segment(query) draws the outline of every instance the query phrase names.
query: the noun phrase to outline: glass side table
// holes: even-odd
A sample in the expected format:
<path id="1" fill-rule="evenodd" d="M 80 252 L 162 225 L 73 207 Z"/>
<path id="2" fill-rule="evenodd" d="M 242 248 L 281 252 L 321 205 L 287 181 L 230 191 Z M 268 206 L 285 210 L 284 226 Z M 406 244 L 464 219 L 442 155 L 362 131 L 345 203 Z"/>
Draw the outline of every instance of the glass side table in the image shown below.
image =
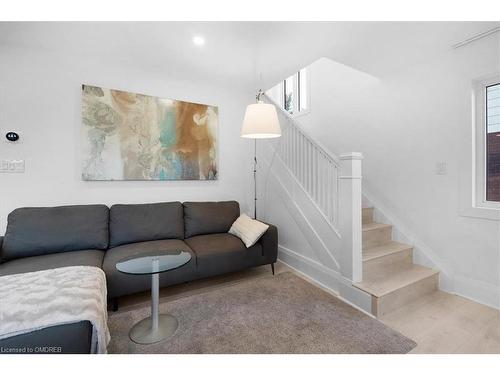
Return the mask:
<path id="1" fill-rule="evenodd" d="M 166 272 L 181 267 L 189 262 L 191 258 L 191 254 L 187 252 L 178 250 L 170 253 L 154 256 L 144 256 L 128 259 L 121 261 L 116 264 L 116 269 L 123 273 L 137 275 L 151 275 L 151 316 L 140 321 L 133 326 L 130 331 L 129 336 L 132 341 L 141 344 L 151 344 L 163 340 L 172 336 L 176 331 L 178 327 L 178 322 L 177 318 L 169 314 L 159 314 L 159 273 Z"/>

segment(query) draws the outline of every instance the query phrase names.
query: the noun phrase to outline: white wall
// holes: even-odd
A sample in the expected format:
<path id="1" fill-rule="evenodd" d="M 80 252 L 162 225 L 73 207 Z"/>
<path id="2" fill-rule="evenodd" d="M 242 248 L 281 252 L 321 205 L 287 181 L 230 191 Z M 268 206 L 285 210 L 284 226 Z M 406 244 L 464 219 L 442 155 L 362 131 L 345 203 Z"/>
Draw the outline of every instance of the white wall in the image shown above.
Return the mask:
<path id="1" fill-rule="evenodd" d="M 311 112 L 296 119 L 305 130 L 335 153 L 358 151 L 364 153 L 363 172 L 363 185 L 368 193 L 387 208 L 398 223 L 411 230 L 414 236 L 451 275 L 456 292 L 500 308 L 500 222 L 461 216 L 459 210 L 459 173 L 469 167 L 462 162 L 464 156 L 470 155 L 472 106 L 471 101 L 471 80 L 500 70 L 500 47 L 498 34 L 457 49 L 449 48 L 440 55 L 429 56 L 424 63 L 414 65 L 380 78 L 373 77 L 327 59 L 321 59 L 311 65 Z M 435 175 L 437 161 L 446 161 L 448 170 L 447 175 Z"/>
<path id="2" fill-rule="evenodd" d="M 62 51 L 54 50 L 19 48 L 2 46 L 0 62 L 0 130 L 17 130 L 22 133 L 22 143 L 13 145 L 0 140 L 0 159 L 25 159 L 27 171 L 23 174 L 0 174 L 0 236 L 4 233 L 8 213 L 16 207 L 95 203 L 135 203 L 180 200 L 218 200 L 235 199 L 241 202 L 243 211 L 247 209 L 247 198 L 251 187 L 250 142 L 240 138 L 239 134 L 246 104 L 253 101 L 253 94 L 208 85 L 198 81 L 176 81 L 156 73 L 124 69 L 117 63 L 99 63 L 90 59 L 87 61 Z M 219 181 L 154 181 L 92 182 L 82 181 L 80 167 L 81 83 L 89 84 L 158 96 L 219 105 Z"/>

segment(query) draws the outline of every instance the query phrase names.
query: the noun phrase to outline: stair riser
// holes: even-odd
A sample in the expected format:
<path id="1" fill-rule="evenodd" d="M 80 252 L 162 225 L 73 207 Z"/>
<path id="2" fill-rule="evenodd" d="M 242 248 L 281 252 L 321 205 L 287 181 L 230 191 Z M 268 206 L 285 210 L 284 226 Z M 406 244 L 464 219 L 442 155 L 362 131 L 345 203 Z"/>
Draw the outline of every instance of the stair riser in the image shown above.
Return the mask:
<path id="1" fill-rule="evenodd" d="M 378 275 L 384 275 L 389 273 L 396 272 L 406 267 L 411 266 L 412 262 L 413 250 L 410 248 L 405 250 L 363 262 L 363 279 L 374 277 Z"/>
<path id="2" fill-rule="evenodd" d="M 372 297 L 372 314 L 378 317 L 380 317 L 394 310 L 414 301 L 416 299 L 430 293 L 434 292 L 438 289 L 439 279 L 439 275 L 437 272 L 436 274 L 415 282 L 407 286 L 394 291 L 381 297 Z"/>
<path id="3" fill-rule="evenodd" d="M 367 231 L 363 231 L 362 238 L 363 244 L 363 248 L 375 247 L 391 241 L 392 233 L 392 227 L 386 227 Z"/>
<path id="4" fill-rule="evenodd" d="M 367 224 L 373 222 L 373 208 L 363 208 L 362 211 L 362 222 L 363 224 Z"/>

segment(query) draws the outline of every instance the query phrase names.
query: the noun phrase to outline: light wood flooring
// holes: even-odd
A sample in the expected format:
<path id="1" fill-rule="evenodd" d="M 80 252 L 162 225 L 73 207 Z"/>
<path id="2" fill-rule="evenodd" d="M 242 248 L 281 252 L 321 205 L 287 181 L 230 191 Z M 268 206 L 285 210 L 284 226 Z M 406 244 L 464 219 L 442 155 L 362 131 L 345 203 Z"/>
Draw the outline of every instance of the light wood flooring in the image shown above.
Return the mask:
<path id="1" fill-rule="evenodd" d="M 415 341 L 418 345 L 411 353 L 500 353 L 500 311 L 460 297 L 439 291 L 436 291 L 383 316 L 380 320 L 389 326 Z M 165 302 L 219 288 L 248 280 L 271 275 L 270 266 L 263 266 L 239 272 L 160 289 L 160 301 Z M 131 309 L 149 305 L 150 299 L 150 293 L 142 293 L 120 299 L 120 309 Z M 276 273 L 294 271 L 279 261 L 276 265 Z"/>

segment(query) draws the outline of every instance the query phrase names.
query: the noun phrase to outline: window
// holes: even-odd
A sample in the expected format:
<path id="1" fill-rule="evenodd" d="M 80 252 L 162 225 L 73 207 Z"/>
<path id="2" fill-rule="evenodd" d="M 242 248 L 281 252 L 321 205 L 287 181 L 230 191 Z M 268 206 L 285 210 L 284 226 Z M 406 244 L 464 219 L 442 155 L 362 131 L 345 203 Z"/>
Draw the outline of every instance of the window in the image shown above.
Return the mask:
<path id="1" fill-rule="evenodd" d="M 500 83 L 496 83 L 485 87 L 486 137 L 486 201 L 500 202 Z"/>
<path id="2" fill-rule="evenodd" d="M 295 116 L 309 112 L 309 91 L 308 68 L 303 68 L 295 74 L 289 77 L 282 82 L 267 91 L 268 96 L 269 96 L 286 111 L 291 115 Z"/>
<path id="3" fill-rule="evenodd" d="M 282 105 L 284 109 L 288 112 L 292 114 L 294 112 L 295 102 L 296 97 L 294 88 L 295 84 L 294 76 L 292 76 L 288 78 L 283 82 L 283 86 L 284 100 Z"/>
<path id="4" fill-rule="evenodd" d="M 473 82 L 473 124 L 472 165 L 471 174 L 465 169 L 461 174 L 461 213 L 466 216 L 478 217 L 500 221 L 500 110 L 500 72 Z M 462 165 L 469 165 L 470 160 L 465 159 L 468 153 L 464 152 Z"/>

